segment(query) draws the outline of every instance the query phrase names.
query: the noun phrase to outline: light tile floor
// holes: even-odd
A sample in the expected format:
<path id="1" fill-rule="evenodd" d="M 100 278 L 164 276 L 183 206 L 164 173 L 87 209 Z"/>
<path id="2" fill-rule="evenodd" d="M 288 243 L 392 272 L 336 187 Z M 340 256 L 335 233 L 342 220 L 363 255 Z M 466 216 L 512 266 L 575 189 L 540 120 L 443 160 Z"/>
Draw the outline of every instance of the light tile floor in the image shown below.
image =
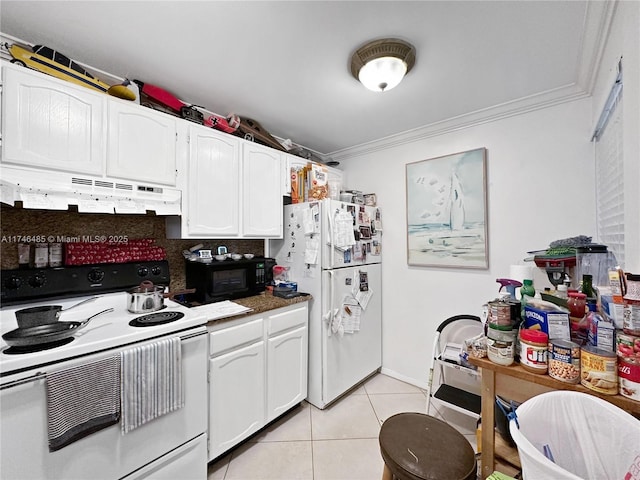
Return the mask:
<path id="1" fill-rule="evenodd" d="M 208 480 L 377 480 L 382 477 L 383 463 L 379 450 L 378 435 L 382 422 L 391 415 L 402 412 L 426 412 L 426 391 L 382 374 L 377 374 L 322 411 L 306 402 L 208 466 Z M 446 421 L 463 434 L 476 449 L 475 420 L 447 409 L 437 412 L 432 407 L 431 414 Z"/>

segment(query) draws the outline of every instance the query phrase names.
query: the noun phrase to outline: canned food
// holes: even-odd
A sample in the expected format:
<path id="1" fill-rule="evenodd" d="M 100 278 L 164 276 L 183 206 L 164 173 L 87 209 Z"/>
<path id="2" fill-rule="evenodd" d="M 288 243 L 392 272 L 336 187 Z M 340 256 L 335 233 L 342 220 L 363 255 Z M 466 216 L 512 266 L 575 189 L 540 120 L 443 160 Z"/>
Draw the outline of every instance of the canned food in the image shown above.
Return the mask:
<path id="1" fill-rule="evenodd" d="M 614 353 L 591 346 L 582 347 L 581 354 L 581 384 L 587 388 L 603 394 L 614 395 L 618 393 L 618 385 L 616 356 Z"/>
<path id="2" fill-rule="evenodd" d="M 55 242 L 57 243 L 49 243 L 49 267 L 57 267 L 62 266 L 63 260 L 63 256 L 62 243 Z"/>
<path id="3" fill-rule="evenodd" d="M 517 339 L 518 330 L 511 329 L 507 330 L 503 328 L 499 328 L 491 323 L 487 331 L 487 337 L 490 339 L 501 341 L 503 342 L 514 343 Z"/>
<path id="4" fill-rule="evenodd" d="M 624 304 L 623 331 L 627 334 L 640 336 L 640 275 L 638 275 L 627 273 L 627 291 L 623 298 Z"/>
<path id="5" fill-rule="evenodd" d="M 512 328 L 511 309 L 511 305 L 508 303 L 500 301 L 494 301 L 492 302 L 488 302 L 489 312 L 488 320 L 490 325 L 491 324 L 502 327 Z"/>
<path id="6" fill-rule="evenodd" d="M 550 340 L 548 347 L 549 351 L 548 364 L 548 373 L 553 378 L 566 383 L 576 384 L 580 382 L 580 346 L 576 343 L 564 340 Z"/>
<path id="7" fill-rule="evenodd" d="M 640 301 L 634 300 L 625 300 L 623 315 L 623 331 L 628 334 L 635 335 L 640 335 Z"/>
<path id="8" fill-rule="evenodd" d="M 48 243 L 36 243 L 34 249 L 33 267 L 38 268 L 44 268 L 48 266 Z"/>
<path id="9" fill-rule="evenodd" d="M 616 352 L 618 356 L 624 357 L 630 359 L 634 359 L 640 364 L 640 337 L 627 334 L 623 333 L 618 333 L 616 336 Z"/>
<path id="10" fill-rule="evenodd" d="M 640 402 L 640 361 L 637 361 L 623 358 L 619 358 L 618 361 L 619 389 L 619 394 Z"/>
<path id="11" fill-rule="evenodd" d="M 502 341 L 489 338 L 487 340 L 487 353 L 489 360 L 494 363 L 507 366 L 512 364 L 514 361 L 514 342 Z"/>

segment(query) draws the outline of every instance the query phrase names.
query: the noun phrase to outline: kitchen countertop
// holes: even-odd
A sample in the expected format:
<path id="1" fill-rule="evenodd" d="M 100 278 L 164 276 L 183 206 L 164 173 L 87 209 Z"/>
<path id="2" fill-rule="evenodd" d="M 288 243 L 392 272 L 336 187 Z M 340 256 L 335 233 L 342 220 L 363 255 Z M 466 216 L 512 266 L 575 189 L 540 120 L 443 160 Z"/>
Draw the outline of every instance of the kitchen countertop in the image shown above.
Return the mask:
<path id="1" fill-rule="evenodd" d="M 226 321 L 240 318 L 251 315 L 263 313 L 272 310 L 285 307 L 299 303 L 306 302 L 313 298 L 311 295 L 296 297 L 289 299 L 268 295 L 263 293 L 263 294 L 233 300 L 233 302 L 248 308 L 251 308 L 252 310 L 243 314 L 220 318 L 215 319 L 208 322 L 209 325 L 215 324 Z"/>

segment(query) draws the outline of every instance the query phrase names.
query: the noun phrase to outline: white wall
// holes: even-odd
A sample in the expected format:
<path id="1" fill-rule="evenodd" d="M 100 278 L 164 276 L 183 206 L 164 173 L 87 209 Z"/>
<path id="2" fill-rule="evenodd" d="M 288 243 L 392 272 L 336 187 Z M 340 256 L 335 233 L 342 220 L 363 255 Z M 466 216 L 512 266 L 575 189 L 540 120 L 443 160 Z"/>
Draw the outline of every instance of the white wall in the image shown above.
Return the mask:
<path id="1" fill-rule="evenodd" d="M 623 137 L 624 173 L 625 183 L 624 187 L 625 217 L 625 270 L 635 273 L 640 273 L 640 71 L 640 2 L 628 0 L 617 2 L 610 32 L 597 74 L 593 95 L 592 126 L 596 123 L 613 83 L 615 76 L 615 69 L 621 56 L 623 64 Z"/>
<path id="2" fill-rule="evenodd" d="M 495 297 L 497 289 L 496 278 L 508 276 L 510 264 L 521 263 L 527 251 L 545 248 L 553 240 L 581 234 L 596 236 L 595 211 L 594 145 L 589 142 L 596 121 L 611 87 L 612 73 L 619 58 L 623 56 L 624 78 L 625 233 L 627 271 L 640 272 L 640 133 L 640 3 L 634 0 L 617 1 L 599 65 L 595 67 L 595 80 L 590 97 L 430 137 L 412 134 L 381 140 L 371 146 L 357 147 L 342 154 L 339 159 L 349 182 L 346 187 L 376 193 L 383 212 L 383 371 L 417 385 L 426 386 L 433 334 L 438 324 L 449 316 L 462 313 L 481 314 L 481 304 Z M 476 270 L 408 267 L 406 253 L 405 165 L 411 162 L 486 146 L 488 152 L 489 270 Z M 534 267 L 536 287 L 541 288 L 547 284 L 544 272 Z"/>
<path id="3" fill-rule="evenodd" d="M 579 100 L 499 120 L 341 160 L 352 188 L 376 193 L 383 213 L 383 368 L 387 373 L 415 384 L 426 386 L 433 334 L 439 323 L 450 316 L 465 313 L 481 315 L 481 305 L 497 296 L 496 278 L 508 277 L 510 265 L 521 263 L 529 251 L 547 248 L 551 241 L 581 234 L 595 235 L 593 191 L 595 186 L 592 146 L 589 142 L 591 123 L 591 99 Z M 489 270 L 472 270 L 407 266 L 406 242 L 405 167 L 407 163 L 472 149 L 487 147 Z M 549 284 L 543 271 L 534 267 L 534 282 L 539 289 Z"/>

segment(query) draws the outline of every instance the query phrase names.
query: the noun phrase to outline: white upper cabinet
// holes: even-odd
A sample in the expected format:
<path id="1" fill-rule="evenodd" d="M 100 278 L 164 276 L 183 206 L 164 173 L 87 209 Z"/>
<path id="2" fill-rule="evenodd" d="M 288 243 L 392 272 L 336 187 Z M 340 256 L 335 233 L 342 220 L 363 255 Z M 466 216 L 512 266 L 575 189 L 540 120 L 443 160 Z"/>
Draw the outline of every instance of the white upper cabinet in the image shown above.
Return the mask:
<path id="1" fill-rule="evenodd" d="M 96 175 L 102 175 L 104 160 L 106 106 L 107 95 L 92 93 L 90 90 L 19 67 L 3 67 L 3 101 L 2 120 L 3 132 L 2 161 L 20 165 Z"/>
<path id="2" fill-rule="evenodd" d="M 282 188 L 282 156 L 279 151 L 253 143 L 246 142 L 243 146 L 243 212 L 242 219 L 244 236 L 262 238 L 282 236 L 283 209 Z"/>
<path id="3" fill-rule="evenodd" d="M 208 236 L 212 235 L 233 236 L 240 234 L 238 194 L 240 187 L 240 140 L 233 136 L 202 127 L 190 126 L 189 155 L 187 185 L 185 196 L 187 205 L 186 213 L 189 234 L 195 236 Z"/>
<path id="4" fill-rule="evenodd" d="M 178 118 L 100 93 L 21 67 L 3 64 L 2 147 L 2 162 L 28 167 L 107 177 L 170 186 L 176 186 L 176 134 Z"/>
<path id="5" fill-rule="evenodd" d="M 177 121 L 175 117 L 133 104 L 129 104 L 117 99 L 109 99 L 109 116 L 107 162 L 107 176 L 156 183 L 172 186 L 176 185 L 176 144 L 177 138 L 176 129 Z"/>
<path id="6" fill-rule="evenodd" d="M 202 126 L 190 124 L 188 129 L 189 149 L 179 164 L 178 186 L 183 190 L 183 213 L 181 218 L 167 218 L 167 238 L 281 238 L 283 208 L 281 155 L 278 151 Z"/>

